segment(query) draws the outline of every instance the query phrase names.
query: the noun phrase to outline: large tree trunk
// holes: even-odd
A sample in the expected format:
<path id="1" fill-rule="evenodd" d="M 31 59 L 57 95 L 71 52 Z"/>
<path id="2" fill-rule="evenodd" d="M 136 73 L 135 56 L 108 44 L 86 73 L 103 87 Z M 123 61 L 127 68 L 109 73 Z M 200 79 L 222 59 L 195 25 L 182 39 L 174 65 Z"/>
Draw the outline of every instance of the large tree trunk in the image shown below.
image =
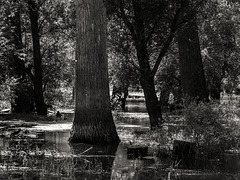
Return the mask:
<path id="1" fill-rule="evenodd" d="M 38 12 L 39 7 L 35 1 L 36 0 L 28 0 L 29 9 L 31 28 L 33 45 L 33 49 L 34 69 L 34 97 L 36 109 L 38 115 L 45 115 L 47 114 L 47 110 L 46 106 L 44 102 L 43 91 L 42 78 L 43 80 L 42 60 L 40 49 L 41 48 L 40 43 L 39 29 L 38 20 L 39 17 Z"/>
<path id="2" fill-rule="evenodd" d="M 199 40 L 198 29 L 196 19 L 196 14 L 193 9 L 191 14 L 190 12 L 188 17 L 186 17 L 188 22 L 179 30 L 178 35 L 178 42 L 180 61 L 180 69 L 182 81 L 183 94 L 188 100 L 188 98 L 193 99 L 197 101 L 208 101 L 208 92 L 206 86 L 206 82 L 203 67 L 201 54 Z M 188 1 L 190 0 L 187 0 L 185 6 L 188 6 L 185 11 L 191 11 L 190 6 L 189 8 Z"/>
<path id="3" fill-rule="evenodd" d="M 106 144 L 119 143 L 119 138 L 117 134 L 111 111 L 109 90 L 108 77 L 108 69 L 106 49 L 106 22 L 105 8 L 102 0 L 77 0 L 76 6 L 77 12 L 77 43 L 76 56 L 77 62 L 76 69 L 75 92 L 75 115 L 71 135 L 69 141 L 73 143 L 83 143 Z"/>

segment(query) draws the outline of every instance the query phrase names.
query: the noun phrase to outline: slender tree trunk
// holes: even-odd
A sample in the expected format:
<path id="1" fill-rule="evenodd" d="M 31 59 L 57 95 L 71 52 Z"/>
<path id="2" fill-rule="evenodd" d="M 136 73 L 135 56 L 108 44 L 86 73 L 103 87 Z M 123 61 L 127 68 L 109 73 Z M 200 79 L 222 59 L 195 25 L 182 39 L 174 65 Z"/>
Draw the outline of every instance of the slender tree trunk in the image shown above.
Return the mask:
<path id="1" fill-rule="evenodd" d="M 68 140 L 72 143 L 82 143 L 105 144 L 110 144 L 119 143 L 119 138 L 117 134 L 111 111 L 109 90 L 108 77 L 108 69 L 106 49 L 106 21 L 105 8 L 102 0 L 76 0 L 77 18 L 77 42 L 76 57 L 77 61 L 76 70 L 75 93 L 75 115 L 70 139 Z"/>
<path id="2" fill-rule="evenodd" d="M 197 101 L 208 101 L 208 92 L 207 90 L 205 77 L 203 67 L 199 40 L 198 29 L 196 19 L 196 14 L 193 9 L 191 15 L 192 16 L 187 17 L 188 23 L 187 23 L 179 30 L 178 35 L 178 42 L 180 61 L 180 69 L 182 81 L 183 95 L 187 97 L 188 98 L 193 99 Z M 188 1 L 190 0 L 187 0 L 185 6 L 188 6 Z M 189 6 L 186 10 L 191 11 L 190 7 Z"/>
<path id="3" fill-rule="evenodd" d="M 144 92 L 146 106 L 150 121 L 150 127 L 151 129 L 155 129 L 159 127 L 162 124 L 163 120 L 162 116 L 160 100 L 159 102 L 158 100 L 155 89 L 153 77 L 149 77 L 145 75 L 143 75 L 140 80 L 140 82 Z"/>
<path id="4" fill-rule="evenodd" d="M 151 75 L 151 70 L 149 62 L 149 56 L 147 48 L 146 39 L 145 35 L 144 24 L 141 13 L 142 13 L 142 8 L 140 4 L 135 0 L 133 0 L 133 5 L 135 16 L 135 26 L 136 36 L 134 40 L 137 53 L 137 56 L 141 72 L 140 82 L 144 92 L 145 99 L 147 111 L 149 115 L 151 129 L 154 129 L 160 126 L 163 120 L 162 115 L 160 102 L 158 100 L 156 93 L 154 82 L 154 76 Z"/>
<path id="5" fill-rule="evenodd" d="M 121 100 L 121 108 L 125 113 L 126 109 L 126 101 L 128 94 L 128 89 L 127 87 L 124 91 L 123 89 L 123 96 Z"/>
<path id="6" fill-rule="evenodd" d="M 17 3 L 16 0 L 12 1 L 15 3 L 16 7 L 16 10 L 14 14 L 11 19 L 11 24 L 13 28 L 13 39 L 15 47 L 15 51 L 13 57 L 13 66 L 15 73 L 16 76 L 21 77 L 22 77 L 23 80 L 25 77 L 25 68 L 24 61 L 20 59 L 19 58 L 17 53 L 15 52 L 21 50 L 22 50 L 23 46 L 22 41 L 21 22 L 20 13 L 20 9 L 19 5 L 16 4 Z"/>
<path id="7" fill-rule="evenodd" d="M 43 80 L 42 60 L 40 49 L 41 48 L 40 43 L 39 29 L 38 20 L 39 17 L 38 12 L 39 7 L 35 1 L 36 0 L 28 0 L 29 9 L 31 28 L 33 45 L 33 49 L 34 69 L 34 96 L 35 104 L 38 116 L 39 115 L 45 115 L 47 114 L 47 110 L 46 106 L 44 102 L 43 91 L 42 78 Z"/>
<path id="8" fill-rule="evenodd" d="M 33 104 L 31 100 L 31 89 L 29 84 L 28 86 L 28 81 L 26 77 L 25 70 L 25 65 L 23 60 L 19 58 L 18 52 L 19 53 L 22 51 L 23 47 L 22 39 L 21 24 L 21 13 L 20 9 L 21 9 L 20 3 L 16 0 L 12 0 L 13 6 L 14 7 L 8 7 L 12 9 L 12 11 L 10 11 L 10 10 L 6 12 L 8 18 L 6 19 L 8 22 L 10 26 L 11 30 L 12 31 L 8 31 L 8 35 L 7 38 L 12 40 L 10 43 L 12 44 L 14 48 L 11 53 L 10 59 L 10 63 L 9 65 L 11 70 L 10 75 L 18 79 L 17 83 L 11 90 L 13 91 L 14 95 L 13 101 L 11 103 L 12 112 L 19 113 L 28 113 L 33 111 Z"/>
<path id="9" fill-rule="evenodd" d="M 137 55 L 140 67 L 142 71 L 141 70 L 141 75 L 140 82 L 144 92 L 144 94 L 146 106 L 150 121 L 150 127 L 151 129 L 155 129 L 161 125 L 163 121 L 162 115 L 161 106 L 160 102 L 157 97 L 154 82 L 154 78 L 155 77 L 151 76 L 151 71 L 149 63 L 149 58 L 146 46 L 142 43 L 140 42 L 136 47 L 137 51 Z"/>
<path id="10" fill-rule="evenodd" d="M 162 115 L 161 106 L 160 102 L 157 97 L 154 82 L 154 78 L 155 77 L 151 76 L 151 71 L 149 62 L 149 58 L 146 45 L 145 46 L 144 41 L 141 41 L 137 43 L 136 47 L 137 51 L 137 55 L 140 67 L 142 71 L 141 70 L 141 75 L 140 82 L 144 92 L 144 94 L 146 106 L 150 121 L 150 127 L 151 129 L 155 129 L 161 125 L 163 121 Z"/>

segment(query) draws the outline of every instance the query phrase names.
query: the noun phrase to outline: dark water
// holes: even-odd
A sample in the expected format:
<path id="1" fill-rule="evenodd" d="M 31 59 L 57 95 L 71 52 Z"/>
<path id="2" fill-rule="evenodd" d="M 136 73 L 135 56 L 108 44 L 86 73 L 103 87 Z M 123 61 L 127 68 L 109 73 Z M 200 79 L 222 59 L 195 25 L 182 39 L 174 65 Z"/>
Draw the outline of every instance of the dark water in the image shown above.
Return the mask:
<path id="1" fill-rule="evenodd" d="M 147 172 L 152 173 L 152 177 L 154 175 L 153 170 L 155 165 L 155 161 L 153 159 L 149 160 L 135 159 L 128 159 L 127 152 L 127 146 L 123 145 L 124 144 L 120 144 L 114 149 L 115 148 L 110 148 L 110 150 L 106 150 L 106 148 L 102 149 L 96 146 L 90 145 L 80 145 L 77 147 L 75 147 L 75 151 L 74 153 L 80 153 L 87 149 L 92 148 L 88 153 L 89 154 L 94 155 L 98 154 L 103 155 L 103 153 L 106 157 L 101 160 L 102 165 L 104 160 L 104 159 L 108 159 L 108 166 L 110 170 L 110 174 L 108 178 L 106 176 L 103 178 L 112 179 L 136 179 L 139 175 L 143 176 L 145 175 L 143 174 Z M 46 132 L 45 134 L 45 138 L 48 143 L 49 141 L 48 147 L 46 148 L 52 149 L 56 149 L 61 152 L 69 153 L 73 153 L 73 148 L 67 143 L 67 140 L 69 136 L 69 132 Z M 140 173 L 141 172 L 138 171 L 142 169 L 146 169 L 145 172 L 144 171 Z M 95 150 L 93 149 L 98 149 L 99 151 L 97 154 Z M 145 178 L 143 179 L 148 179 L 148 176 Z M 111 161 L 109 161 L 109 158 L 111 158 Z"/>
<path id="2" fill-rule="evenodd" d="M 45 140 L 38 143 L 39 148 L 46 151 L 46 155 L 50 153 L 52 155 L 47 158 L 39 156 L 39 158 L 26 156 L 32 164 L 24 164 L 28 167 L 34 166 L 36 168 L 22 171 L 18 169 L 13 172 L 9 170 L 2 170 L 7 161 L 15 162 L 16 167 L 19 160 L 23 167 L 24 158 L 20 159 L 13 156 L 9 156 L 5 157 L 2 153 L 15 145 L 21 145 L 18 143 L 16 144 L 16 139 L 0 138 L 1 156 L 1 164 L 0 179 L 8 178 L 13 179 L 59 179 L 63 178 L 68 179 L 101 179 L 105 180 L 110 179 L 123 180 L 134 179 L 149 180 L 147 179 L 180 180 L 234 180 L 240 179 L 240 155 L 226 154 L 224 160 L 221 162 L 214 160 L 204 161 L 198 169 L 191 167 L 185 168 L 171 167 L 172 162 L 164 158 L 160 158 L 150 155 L 145 158 L 129 158 L 127 155 L 127 145 L 121 144 L 117 146 L 100 146 L 83 144 L 79 144 L 74 146 L 70 146 L 67 141 L 69 137 L 69 131 L 61 131 L 57 132 L 43 132 L 40 137 Z M 29 150 L 26 149 L 21 151 L 27 152 Z M 36 150 L 36 147 L 30 147 L 35 150 Z"/>
<path id="3" fill-rule="evenodd" d="M 240 155 L 229 154 L 225 154 L 225 158 L 222 163 L 217 160 L 213 160 L 202 162 L 198 169 L 196 169 L 189 167 L 189 169 L 180 169 L 176 168 L 173 172 L 170 171 L 171 163 L 165 159 L 157 158 L 155 159 L 151 157 L 144 159 L 128 159 L 127 152 L 127 146 L 123 144 L 119 144 L 118 148 L 113 148 L 105 147 L 103 148 L 90 145 L 80 145 L 74 148 L 67 143 L 67 140 L 69 136 L 69 132 L 45 132 L 45 138 L 48 143 L 47 148 L 52 149 L 56 149 L 60 152 L 77 154 L 82 152 L 87 149 L 94 147 L 86 154 L 94 155 L 98 154 L 101 155 L 105 155 L 106 157 L 97 160 L 103 164 L 105 163 L 105 167 L 108 171 L 108 175 L 100 178 L 109 179 L 141 179 L 145 180 L 152 179 L 164 179 L 168 180 L 169 178 L 175 180 L 227 180 L 240 179 Z M 96 148 L 98 152 L 94 151 Z M 73 153 L 73 148 L 75 151 Z M 168 169 L 166 172 L 166 167 Z"/>
<path id="4" fill-rule="evenodd" d="M 69 131 L 62 131 L 60 132 L 43 132 L 40 137 L 45 140 L 35 146 L 31 146 L 23 141 L 19 142 L 14 139 L 8 138 L 10 139 L 2 138 L 0 140 L 1 151 L 0 166 L 7 169 L 0 171 L 0 179 L 5 178 L 14 179 L 59 179 L 63 178 L 70 179 L 101 179 L 105 180 L 110 179 L 139 179 L 137 178 L 148 179 L 150 174 L 153 179 L 156 179 L 155 167 L 156 169 L 155 160 L 150 158 L 145 160 L 137 158 L 131 160 L 127 155 L 127 146 L 120 144 L 117 146 L 101 146 L 84 144 L 80 144 L 72 146 L 67 143 L 69 136 Z M 36 156 L 36 153 L 32 154 L 29 151 L 38 151 L 35 149 L 46 151 L 44 156 Z M 3 153 L 9 152 L 10 148 L 12 153 L 10 156 Z M 15 170 L 10 170 L 12 166 L 19 167 Z M 29 167 L 23 171 L 21 168 L 24 167 Z M 20 144 L 24 146 L 19 150 Z"/>

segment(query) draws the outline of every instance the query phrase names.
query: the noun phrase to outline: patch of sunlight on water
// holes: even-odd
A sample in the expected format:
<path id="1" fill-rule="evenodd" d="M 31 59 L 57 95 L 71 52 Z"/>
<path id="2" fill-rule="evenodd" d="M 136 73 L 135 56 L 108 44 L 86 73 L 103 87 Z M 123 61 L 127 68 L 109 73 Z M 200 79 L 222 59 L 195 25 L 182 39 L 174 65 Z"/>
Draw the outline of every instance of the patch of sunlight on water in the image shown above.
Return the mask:
<path id="1" fill-rule="evenodd" d="M 30 129 L 34 130 L 49 131 L 55 131 L 53 132 L 59 131 L 63 131 L 70 130 L 72 126 L 72 123 L 58 123 L 56 124 L 43 124 L 35 126 Z"/>
<path id="2" fill-rule="evenodd" d="M 126 105 L 126 112 L 147 112 L 145 102 L 127 102 Z"/>

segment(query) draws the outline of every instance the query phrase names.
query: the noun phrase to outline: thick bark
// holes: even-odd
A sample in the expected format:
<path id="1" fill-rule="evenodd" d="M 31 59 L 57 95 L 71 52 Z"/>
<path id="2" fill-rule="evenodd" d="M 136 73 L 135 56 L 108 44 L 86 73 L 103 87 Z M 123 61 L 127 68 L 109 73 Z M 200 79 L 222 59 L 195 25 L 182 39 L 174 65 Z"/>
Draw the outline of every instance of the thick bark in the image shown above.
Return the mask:
<path id="1" fill-rule="evenodd" d="M 44 102 L 43 91 L 42 78 L 43 80 L 42 60 L 40 49 L 41 48 L 40 43 L 39 29 L 38 20 L 39 17 L 38 12 L 38 6 L 35 0 L 28 0 L 29 10 L 30 19 L 32 36 L 33 46 L 33 50 L 34 70 L 34 97 L 36 109 L 38 115 L 45 115 L 47 114 L 47 110 L 46 106 Z"/>
<path id="2" fill-rule="evenodd" d="M 189 13 L 193 16 L 189 16 L 187 20 L 189 21 L 179 30 L 178 35 L 178 42 L 180 61 L 180 69 L 182 81 L 183 94 L 188 100 L 188 98 L 193 99 L 197 101 L 208 101 L 208 92 L 206 86 L 206 82 L 203 67 L 201 54 L 199 40 L 198 29 L 196 20 L 196 16 L 195 12 L 191 12 L 193 13 Z M 190 11 L 190 6 L 189 8 L 185 8 L 189 11 Z"/>
<path id="3" fill-rule="evenodd" d="M 108 144 L 119 143 L 119 138 L 117 134 L 111 111 L 109 90 L 108 77 L 108 69 L 106 49 L 106 25 L 105 8 L 102 0 L 76 0 L 77 12 L 77 45 L 76 56 L 77 62 L 76 69 L 75 92 L 75 115 L 71 135 L 69 141 L 73 143 L 83 143 Z"/>

